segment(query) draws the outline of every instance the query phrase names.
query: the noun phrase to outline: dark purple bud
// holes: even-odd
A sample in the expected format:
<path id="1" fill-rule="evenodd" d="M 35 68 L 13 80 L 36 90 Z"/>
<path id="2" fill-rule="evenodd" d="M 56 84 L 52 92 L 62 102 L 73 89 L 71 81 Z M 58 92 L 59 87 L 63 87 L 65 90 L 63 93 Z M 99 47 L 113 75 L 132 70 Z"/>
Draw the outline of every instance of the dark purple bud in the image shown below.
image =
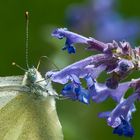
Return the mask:
<path id="1" fill-rule="evenodd" d="M 103 52 L 105 53 L 112 54 L 114 51 L 115 50 L 119 49 L 119 46 L 116 41 L 113 40 L 113 43 L 107 43 L 107 48 L 105 48 Z"/>
<path id="2" fill-rule="evenodd" d="M 118 82 L 119 84 L 118 80 L 112 77 L 110 79 L 109 77 L 106 81 L 106 86 L 111 89 L 116 89 L 118 86 Z"/>
<path id="3" fill-rule="evenodd" d="M 125 60 L 124 59 L 120 61 L 119 60 L 118 67 L 121 72 L 126 72 L 134 68 L 134 66 L 132 62 L 133 61 Z"/>
<path id="4" fill-rule="evenodd" d="M 129 42 L 123 41 L 121 43 L 120 41 L 121 47 L 122 49 L 125 54 L 128 54 L 131 48 L 132 48 Z"/>

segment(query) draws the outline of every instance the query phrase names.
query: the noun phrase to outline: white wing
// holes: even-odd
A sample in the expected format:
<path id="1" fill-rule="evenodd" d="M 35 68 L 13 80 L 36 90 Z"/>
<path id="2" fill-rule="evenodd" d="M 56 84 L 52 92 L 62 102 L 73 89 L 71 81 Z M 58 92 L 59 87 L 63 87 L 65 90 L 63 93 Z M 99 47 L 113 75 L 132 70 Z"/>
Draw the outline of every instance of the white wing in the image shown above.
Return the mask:
<path id="1" fill-rule="evenodd" d="M 62 128 L 57 115 L 55 104 L 55 100 L 53 96 L 49 96 L 45 98 L 39 98 L 34 94 L 30 94 L 30 89 L 22 84 L 23 78 L 23 76 L 12 76 L 10 77 L 0 77 L 0 140 L 63 140 L 63 137 Z M 51 93 L 55 92 L 50 85 L 50 87 L 47 87 L 49 91 Z"/>
<path id="2" fill-rule="evenodd" d="M 26 88 L 28 87 L 24 88 L 22 85 L 23 76 L 9 76 L 7 77 L 0 77 L 0 109 L 4 106 L 10 101 L 18 95 L 19 95 L 21 91 L 24 92 L 24 91 L 27 92 L 27 90 L 30 90 Z"/>

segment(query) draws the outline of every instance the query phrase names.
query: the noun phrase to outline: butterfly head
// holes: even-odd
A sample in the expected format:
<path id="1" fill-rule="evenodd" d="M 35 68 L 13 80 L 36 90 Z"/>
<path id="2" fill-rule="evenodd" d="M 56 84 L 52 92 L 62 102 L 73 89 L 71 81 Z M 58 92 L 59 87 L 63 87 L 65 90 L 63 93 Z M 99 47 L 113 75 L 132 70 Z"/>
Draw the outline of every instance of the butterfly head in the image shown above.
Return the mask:
<path id="1" fill-rule="evenodd" d="M 37 73 L 38 73 L 35 67 L 31 67 L 33 68 L 29 68 L 26 73 L 26 75 L 29 82 L 30 80 L 30 83 L 35 83 L 37 80 Z"/>

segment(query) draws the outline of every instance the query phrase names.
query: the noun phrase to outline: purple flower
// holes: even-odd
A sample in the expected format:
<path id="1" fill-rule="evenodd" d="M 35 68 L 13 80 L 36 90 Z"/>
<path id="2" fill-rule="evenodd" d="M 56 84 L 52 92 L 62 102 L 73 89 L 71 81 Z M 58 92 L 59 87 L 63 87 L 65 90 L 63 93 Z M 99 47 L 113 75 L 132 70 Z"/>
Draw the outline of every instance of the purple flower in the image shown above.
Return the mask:
<path id="1" fill-rule="evenodd" d="M 110 69 L 107 73 L 111 75 L 111 77 L 106 80 L 106 85 L 108 88 L 115 89 L 118 87 L 119 82 L 130 74 L 135 67 L 133 61 L 125 59 L 121 59 L 121 60 L 115 62 L 116 66 L 111 70 Z"/>
<path id="2" fill-rule="evenodd" d="M 106 86 L 106 84 L 101 84 L 97 82 L 90 77 L 86 77 L 86 79 L 88 86 L 89 94 L 90 92 L 93 101 L 99 103 L 105 101 L 106 99 L 110 97 L 117 102 L 121 102 L 120 101 L 123 97 L 130 86 L 131 82 L 127 82 L 119 84 L 118 86 L 119 87 L 115 89 L 111 89 Z"/>
<path id="3" fill-rule="evenodd" d="M 118 134 L 120 136 L 125 135 L 123 136 L 129 137 L 133 137 L 134 133 L 134 130 L 130 123 L 131 122 L 126 121 L 125 119 L 121 118 L 121 123 L 118 127 L 114 128 L 113 133 L 114 134 Z"/>
<path id="4" fill-rule="evenodd" d="M 97 78 L 100 74 L 100 73 L 106 69 L 106 66 L 104 65 L 100 65 L 96 67 L 95 68 L 96 63 L 104 61 L 110 58 L 106 55 L 94 55 L 96 56 L 91 56 L 87 58 L 70 65 L 59 71 L 50 71 L 46 73 L 46 78 L 49 77 L 50 77 L 53 82 L 55 82 L 59 83 L 64 84 L 68 83 L 69 79 L 70 81 L 74 75 L 79 78 L 83 78 L 87 76 L 87 75 L 91 75 L 93 79 Z"/>
<path id="5" fill-rule="evenodd" d="M 132 118 L 132 112 L 134 112 L 136 110 L 134 104 L 134 103 L 139 97 L 139 93 L 135 93 L 133 94 L 126 99 L 122 99 L 122 101 L 120 101 L 116 107 L 110 112 L 104 112 L 99 114 L 99 117 L 102 118 L 106 118 L 107 120 L 108 125 L 112 127 L 112 128 L 116 128 L 114 130 L 114 134 L 115 133 L 119 135 L 126 135 L 124 136 L 132 137 L 134 133 L 134 131 L 131 125 L 130 126 L 130 121 Z"/>
<path id="6" fill-rule="evenodd" d="M 73 53 L 76 51 L 72 45 L 76 43 L 80 43 L 87 44 L 89 50 L 98 50 L 101 54 L 94 55 L 86 58 L 68 66 L 61 70 L 57 71 L 51 71 L 46 73 L 45 77 L 50 79 L 55 82 L 62 84 L 66 84 L 62 91 L 62 95 L 65 97 L 75 101 L 79 101 L 86 104 L 89 104 L 91 98 L 93 102 L 99 103 L 111 98 L 117 103 L 117 106 L 111 111 L 100 113 L 99 117 L 106 118 L 108 125 L 114 128 L 113 134 L 123 135 L 127 137 L 132 137 L 134 134 L 134 130 L 130 122 L 132 118 L 132 112 L 136 111 L 134 104 L 135 100 L 140 98 L 140 79 L 138 79 L 126 82 L 120 83 L 120 81 L 127 77 L 134 70 L 140 70 L 140 48 L 133 49 L 129 43 L 125 41 L 118 43 L 115 40 L 111 43 L 105 43 L 97 40 L 93 38 L 87 38 L 71 32 L 65 29 L 57 29 L 53 32 L 53 36 L 57 37 L 57 38 L 61 39 L 65 37 L 66 39 L 66 47 L 63 49 L 68 49 L 68 53 Z M 110 78 L 104 79 L 104 83 L 97 82 L 99 76 L 104 70 L 109 76 Z M 129 88 L 133 88 L 136 92 L 130 96 L 126 99 L 124 98 L 125 94 Z M 87 85 L 83 84 L 81 79 L 86 80 Z"/>
<path id="7" fill-rule="evenodd" d="M 123 73 L 121 74 L 126 73 L 127 73 L 127 72 L 132 70 L 134 67 L 134 65 L 132 61 L 125 59 L 120 59 L 122 60 L 118 61 L 118 66 L 116 68 L 109 72 L 110 73 L 114 72 L 119 73 Z"/>
<path id="8" fill-rule="evenodd" d="M 106 55 L 98 55 L 96 56 L 92 56 L 80 61 L 73 64 L 59 71 L 51 71 L 46 73 L 46 78 L 50 78 L 53 82 L 58 82 L 56 83 L 66 84 L 62 90 L 62 95 L 69 98 L 73 100 L 79 100 L 79 101 L 84 103 L 89 104 L 90 96 L 89 91 L 83 88 L 80 81 L 80 78 L 84 78 L 88 76 L 89 75 L 94 79 L 96 79 L 100 74 L 100 73 L 106 69 L 106 66 L 102 65 L 95 67 L 94 63 L 99 59 L 102 61 L 105 56 Z M 70 80 L 73 83 L 67 84 Z"/>
<path id="9" fill-rule="evenodd" d="M 75 49 L 73 45 L 74 44 L 78 43 L 85 44 L 89 45 L 88 49 L 92 50 L 96 50 L 102 52 L 108 52 L 106 53 L 110 52 L 110 50 L 114 49 L 116 46 L 114 44 L 112 44 L 116 41 L 113 41 L 113 43 L 108 43 L 104 43 L 95 39 L 90 37 L 91 38 L 87 38 L 76 33 L 69 31 L 65 28 L 58 28 L 54 30 L 52 34 L 52 36 L 57 38 L 59 39 L 63 39 L 64 37 L 66 38 L 65 47 L 62 49 L 65 50 L 67 49 L 68 51 L 68 53 L 75 53 Z M 117 47 L 119 47 L 118 45 Z"/>
<path id="10" fill-rule="evenodd" d="M 65 97 L 67 97 L 73 100 L 77 100 L 83 103 L 88 104 L 89 104 L 90 99 L 90 95 L 88 91 L 86 89 L 82 88 L 83 87 L 79 84 L 75 83 L 68 83 L 70 84 L 66 84 L 63 89 L 62 91 L 62 95 Z"/>
<path id="11" fill-rule="evenodd" d="M 63 39 L 65 37 L 66 38 L 65 47 L 64 46 L 63 50 L 68 50 L 68 53 L 72 54 L 70 53 L 75 53 L 75 49 L 73 45 L 73 44 L 80 43 L 87 44 L 87 42 L 88 38 L 85 37 L 69 31 L 65 28 L 60 28 L 56 29 L 53 31 L 52 36 L 58 38 L 59 39 Z"/>

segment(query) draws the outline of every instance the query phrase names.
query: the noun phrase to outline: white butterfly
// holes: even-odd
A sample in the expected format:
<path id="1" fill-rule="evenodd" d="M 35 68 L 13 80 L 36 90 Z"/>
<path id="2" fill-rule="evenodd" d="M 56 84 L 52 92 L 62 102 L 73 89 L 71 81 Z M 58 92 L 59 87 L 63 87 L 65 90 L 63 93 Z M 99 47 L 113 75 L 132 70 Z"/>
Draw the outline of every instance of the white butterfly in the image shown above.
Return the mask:
<path id="1" fill-rule="evenodd" d="M 63 140 L 63 137 L 62 128 L 57 115 L 55 104 L 55 97 L 57 94 L 51 85 L 51 82 L 48 78 L 48 81 L 44 80 L 43 78 L 36 68 L 32 67 L 34 68 L 28 68 L 24 76 L 18 76 L 0 77 L 0 140 Z"/>

